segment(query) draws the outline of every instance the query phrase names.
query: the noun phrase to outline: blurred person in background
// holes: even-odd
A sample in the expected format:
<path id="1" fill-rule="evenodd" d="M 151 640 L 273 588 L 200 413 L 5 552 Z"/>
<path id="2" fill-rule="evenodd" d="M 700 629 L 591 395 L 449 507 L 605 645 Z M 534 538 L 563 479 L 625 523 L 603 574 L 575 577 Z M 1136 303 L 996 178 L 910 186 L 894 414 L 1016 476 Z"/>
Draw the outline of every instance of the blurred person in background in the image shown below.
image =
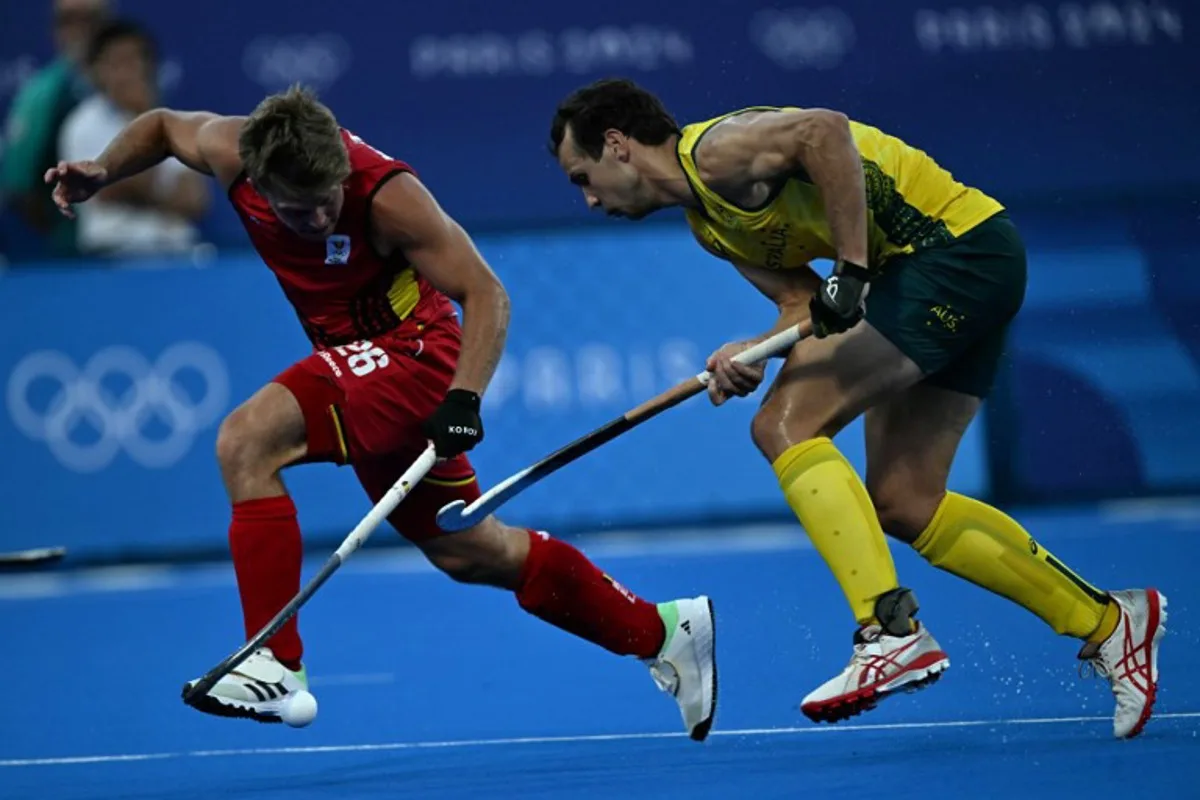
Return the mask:
<path id="1" fill-rule="evenodd" d="M 6 205 L 17 213 L 25 224 L 46 237 L 46 253 L 61 257 L 75 254 L 74 238 L 75 223 L 59 214 L 45 192 L 40 177 L 60 158 L 57 152 L 59 128 L 69 113 L 91 90 L 82 68 L 90 40 L 109 15 L 107 0 L 55 0 L 53 7 L 53 35 L 57 57 L 26 82 L 12 103 L 5 127 L 5 147 L 0 166 L 0 192 Z"/>
<path id="2" fill-rule="evenodd" d="M 170 157 L 157 166 L 130 179 L 107 187 L 78 212 L 77 248 L 86 255 L 141 255 L 188 252 L 198 241 L 196 223 L 209 210 L 210 197 L 207 179 Z M 98 92 L 77 105 L 64 122 L 59 137 L 59 154 L 64 161 L 84 161 L 96 158 L 133 119 L 158 105 L 156 44 L 148 33 L 134 22 L 114 19 L 103 26 L 94 37 L 87 55 L 87 67 Z"/>

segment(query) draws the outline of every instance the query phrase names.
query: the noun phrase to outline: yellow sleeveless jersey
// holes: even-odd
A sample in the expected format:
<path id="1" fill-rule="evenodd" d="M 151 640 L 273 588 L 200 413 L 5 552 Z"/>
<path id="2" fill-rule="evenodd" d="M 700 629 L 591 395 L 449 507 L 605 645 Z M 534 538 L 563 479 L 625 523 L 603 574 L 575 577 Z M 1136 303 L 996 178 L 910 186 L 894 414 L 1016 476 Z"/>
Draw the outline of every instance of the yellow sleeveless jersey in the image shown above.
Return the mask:
<path id="1" fill-rule="evenodd" d="M 984 193 L 964 185 L 923 152 L 875 128 L 853 121 L 849 123 L 863 163 L 867 201 L 870 269 L 875 272 L 892 257 L 951 240 L 1004 209 L 1002 205 Z M 695 236 L 711 250 L 737 262 L 774 269 L 797 268 L 815 259 L 836 259 L 836 250 L 818 189 L 804 173 L 785 180 L 761 207 L 750 209 L 738 207 L 707 187 L 702 180 L 694 156 L 702 136 L 720 121 L 747 111 L 775 111 L 796 110 L 789 107 L 752 107 L 684 127 L 677 148 L 678 158 L 701 208 L 687 208 L 686 216 Z"/>

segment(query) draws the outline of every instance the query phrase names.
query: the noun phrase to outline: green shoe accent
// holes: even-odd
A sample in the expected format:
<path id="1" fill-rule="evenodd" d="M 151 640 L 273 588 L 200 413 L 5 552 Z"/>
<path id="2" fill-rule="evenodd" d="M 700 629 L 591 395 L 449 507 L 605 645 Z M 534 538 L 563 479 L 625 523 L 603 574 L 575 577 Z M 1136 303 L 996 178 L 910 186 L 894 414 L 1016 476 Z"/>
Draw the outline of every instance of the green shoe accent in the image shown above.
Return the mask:
<path id="1" fill-rule="evenodd" d="M 665 632 L 664 642 L 660 650 L 660 654 L 665 651 L 675 634 L 678 624 L 679 612 L 676 600 L 670 602 L 657 604 L 657 609 L 664 626 Z"/>
<path id="2" fill-rule="evenodd" d="M 305 665 L 303 665 L 299 671 L 290 671 L 302 684 L 307 692 L 308 686 L 307 669 Z"/>

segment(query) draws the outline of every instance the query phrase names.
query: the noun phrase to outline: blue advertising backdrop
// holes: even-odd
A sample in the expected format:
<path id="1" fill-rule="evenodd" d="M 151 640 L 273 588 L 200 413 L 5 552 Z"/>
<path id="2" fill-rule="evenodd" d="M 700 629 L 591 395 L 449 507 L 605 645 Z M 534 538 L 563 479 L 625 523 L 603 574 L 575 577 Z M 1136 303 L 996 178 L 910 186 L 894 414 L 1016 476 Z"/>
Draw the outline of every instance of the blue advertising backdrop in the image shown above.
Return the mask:
<path id="1" fill-rule="evenodd" d="M 602 75 L 627 74 L 659 92 L 683 121 L 761 102 L 835 107 L 921 146 L 962 178 L 1010 204 L 1031 245 L 1030 285 L 997 392 L 962 446 L 952 487 L 1016 502 L 1200 492 L 1200 272 L 1193 268 L 1200 241 L 1195 200 L 1200 164 L 1187 132 L 1200 128 L 1200 52 L 1192 43 L 1199 5 L 1171 0 L 964 3 L 860 0 L 811 7 L 700 0 L 681 13 L 667 5 L 620 0 L 590 6 L 546 2 L 483 5 L 456 0 L 418 6 L 346 0 L 335 15 L 304 13 L 283 0 L 210 0 L 203 15 L 152 0 L 121 0 L 120 11 L 146 24 L 161 39 L 164 104 L 238 114 L 296 80 L 315 86 L 347 125 L 381 149 L 413 163 L 446 207 L 471 230 L 514 297 L 509 347 L 486 403 L 487 439 L 474 458 L 487 486 L 696 371 L 712 347 L 770 326 L 773 311 L 733 271 L 701 253 L 677 224 L 526 231 L 589 219 L 581 200 L 545 153 L 544 140 L 554 105 L 570 89 Z M 1 379 L 0 447 L 6 456 L 0 549 L 63 541 L 84 558 L 223 549 L 228 510 L 212 454 L 221 415 L 308 349 L 272 278 L 256 259 L 230 250 L 204 268 L 148 261 L 127 269 L 45 265 L 0 276 Z M 770 471 L 748 440 L 753 399 L 715 410 L 698 398 L 613 443 L 515 501 L 505 515 L 524 524 L 565 528 L 701 521 L 718 516 L 789 516 Z M 349 470 L 311 465 L 288 475 L 309 534 L 337 541 L 368 507 Z M 0 33 L 0 107 L 7 104 L 20 80 L 49 57 L 50 3 L 8 3 Z M 217 203 L 206 233 L 222 246 L 246 246 L 229 204 Z M 856 467 L 864 468 L 860 427 L 856 423 L 838 439 Z M 11 257 L 24 239 L 6 241 Z"/>
<path id="2" fill-rule="evenodd" d="M 7 411 L 0 420 L 0 449 L 14 467 L 0 483 L 0 505 L 7 510 L 0 545 L 51 540 L 68 542 L 80 555 L 223 548 L 229 512 L 213 456 L 218 422 L 227 411 L 309 349 L 271 274 L 253 257 L 230 257 L 206 269 L 56 270 L 9 274 L 0 280 L 0 317 L 12 323 L 0 356 Z M 759 333 L 774 322 L 773 308 L 731 270 L 697 249 L 686 231 L 650 228 L 617 236 L 583 233 L 485 238 L 479 246 L 509 287 L 514 306 L 508 348 L 485 402 L 485 442 L 472 456 L 487 487 L 703 368 L 706 355 L 728 339 Z M 640 427 L 530 490 L 504 510 L 506 519 L 551 528 L 699 521 L 716 517 L 787 515 L 773 475 L 748 438 L 753 399 L 715 409 L 701 396 Z M 314 464 L 287 473 L 309 534 L 340 539 L 370 507 L 349 470 Z M 954 477 L 963 491 L 985 490 L 985 459 L 978 429 L 972 430 Z M 839 440 L 858 467 L 863 467 L 862 429 L 856 425 Z"/>
<path id="3" fill-rule="evenodd" d="M 223 549 L 228 510 L 212 453 L 221 416 L 309 348 L 271 275 L 253 256 L 229 256 L 204 269 L 154 262 L 119 271 L 69 268 L 10 273 L 0 278 L 0 315 L 8 324 L 0 365 L 5 395 L 0 442 L 7 466 L 0 496 L 6 515 L 0 547 L 62 540 L 83 556 Z M 952 476 L 952 489 L 975 494 L 1002 492 L 1024 501 L 1196 491 L 1200 486 L 1200 313 L 1200 285 L 1161 230 L 1143 228 L 1129 215 L 1097 217 L 1066 241 L 1058 221 L 1026 225 L 1033 243 L 1028 301 L 1013 333 L 1001 390 L 968 434 Z M 509 345 L 485 404 L 486 440 L 473 456 L 486 487 L 701 369 L 706 354 L 725 341 L 761 332 L 773 323 L 773 308 L 731 269 L 701 252 L 682 228 L 620 226 L 621 231 L 479 237 L 480 248 L 511 290 L 514 306 Z M 595 452 L 516 499 L 503 513 L 513 521 L 558 529 L 697 523 L 717 518 L 789 518 L 770 469 L 748 440 L 756 398 L 715 409 L 698 397 Z M 308 465 L 287 474 L 313 541 L 339 540 L 369 507 L 349 470 Z M 865 468 L 861 424 L 854 424 L 837 441 L 860 472 Z"/>

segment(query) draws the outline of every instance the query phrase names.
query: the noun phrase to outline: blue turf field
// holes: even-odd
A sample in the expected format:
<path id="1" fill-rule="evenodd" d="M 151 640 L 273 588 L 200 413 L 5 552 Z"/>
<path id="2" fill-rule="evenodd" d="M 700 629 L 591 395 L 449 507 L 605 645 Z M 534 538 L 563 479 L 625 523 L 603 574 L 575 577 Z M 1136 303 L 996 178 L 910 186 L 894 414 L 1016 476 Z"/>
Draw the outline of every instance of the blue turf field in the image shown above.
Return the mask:
<path id="1" fill-rule="evenodd" d="M 737 797 L 1036 798 L 1083 792 L 1090 798 L 1195 797 L 1200 768 L 1200 687 L 1185 667 L 1197 644 L 1200 589 L 1191 578 L 1200 550 L 1200 506 L 1138 506 L 1022 516 L 1042 542 L 1088 578 L 1108 588 L 1155 585 L 1170 597 L 1158 714 L 1140 740 L 1112 741 L 1108 686 L 1077 676 L 1076 643 L 1055 636 L 1032 616 L 931 568 L 901 546 L 893 546 L 903 580 L 918 591 L 924 619 L 951 655 L 952 667 L 941 682 L 922 693 L 895 697 L 849 726 L 814 726 L 796 710 L 800 697 L 845 664 L 851 635 L 843 598 L 820 560 L 794 527 L 707 531 L 695 538 L 663 533 L 582 539 L 583 549 L 632 588 L 653 600 L 705 591 L 717 604 L 721 691 L 714 735 L 702 746 L 683 738 L 676 709 L 635 661 L 618 659 L 528 618 L 502 592 L 454 585 L 403 555 L 362 553 L 332 579 L 301 614 L 310 672 L 321 709 L 316 723 L 304 730 L 201 716 L 180 703 L 179 688 L 240 644 L 240 619 L 231 569 L 226 565 L 0 576 L 1 680 L 8 698 L 0 723 L 0 798 L 51 798 L 338 798 Z"/>

